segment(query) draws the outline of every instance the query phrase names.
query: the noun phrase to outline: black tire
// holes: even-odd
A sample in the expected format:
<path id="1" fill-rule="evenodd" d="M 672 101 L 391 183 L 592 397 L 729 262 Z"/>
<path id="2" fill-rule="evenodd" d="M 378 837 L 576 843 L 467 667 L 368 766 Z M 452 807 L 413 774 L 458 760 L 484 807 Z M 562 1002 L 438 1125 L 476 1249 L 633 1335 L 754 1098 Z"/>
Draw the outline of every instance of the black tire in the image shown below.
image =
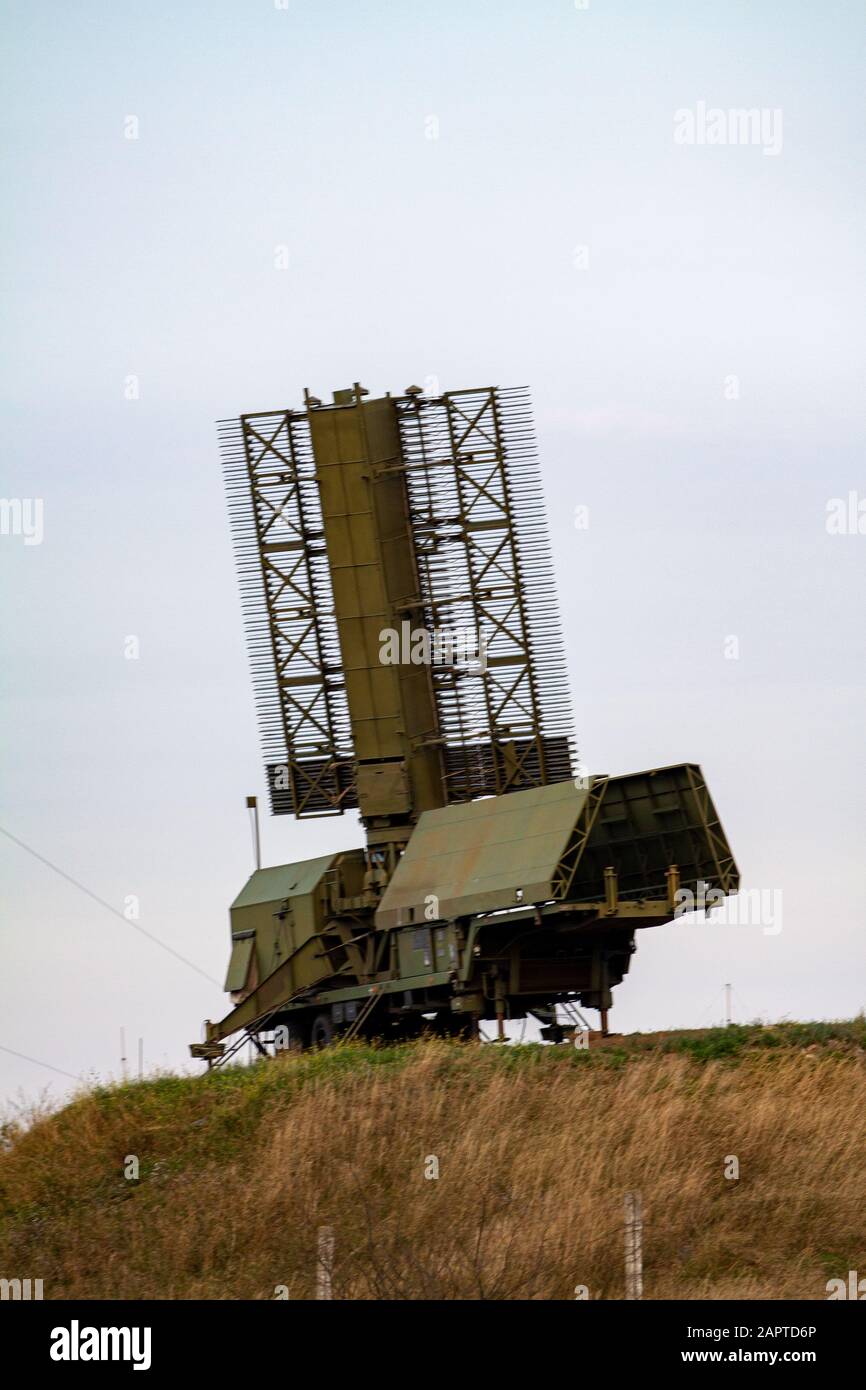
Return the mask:
<path id="1" fill-rule="evenodd" d="M 312 1048 L 323 1048 L 329 1046 L 333 1041 L 335 1032 L 332 1019 L 329 1014 L 321 1013 L 315 1017 L 311 1028 L 310 1043 Z"/>
<path id="2" fill-rule="evenodd" d="M 304 1051 L 308 1045 L 307 1031 L 304 1025 L 296 1020 L 282 1025 L 285 1030 L 285 1041 L 282 1047 L 277 1048 L 277 1056 L 283 1050 L 294 1053 L 298 1053 Z"/>
<path id="3" fill-rule="evenodd" d="M 389 1036 L 392 1041 L 413 1040 L 420 1038 L 424 1031 L 425 1020 L 419 1015 L 411 1015 L 400 1020 L 398 1026 L 390 1031 Z"/>
<path id="4" fill-rule="evenodd" d="M 466 1042 L 478 1040 L 478 1018 L 474 1015 L 455 1015 L 445 1016 L 444 1027 L 444 1036 Z"/>

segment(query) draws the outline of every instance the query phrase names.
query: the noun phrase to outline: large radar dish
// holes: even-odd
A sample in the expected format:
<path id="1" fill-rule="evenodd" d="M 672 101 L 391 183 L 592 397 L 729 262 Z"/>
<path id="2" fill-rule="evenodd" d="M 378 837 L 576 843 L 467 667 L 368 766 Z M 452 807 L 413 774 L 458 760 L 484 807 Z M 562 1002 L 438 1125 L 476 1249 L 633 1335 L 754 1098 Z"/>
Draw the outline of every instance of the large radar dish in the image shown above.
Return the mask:
<path id="1" fill-rule="evenodd" d="M 332 406 L 308 396 L 305 410 L 263 412 L 220 423 L 220 440 L 272 812 L 300 817 L 334 815 L 359 805 L 370 832 L 392 839 L 424 809 L 564 781 L 575 775 L 571 712 L 543 502 L 527 392 L 489 388 L 425 395 L 415 391 L 365 402 L 363 388 L 337 392 Z M 424 628 L 435 652 L 425 676 L 417 666 L 385 671 L 379 662 L 380 629 Z M 475 639 L 474 655 L 466 659 L 466 637 Z"/>

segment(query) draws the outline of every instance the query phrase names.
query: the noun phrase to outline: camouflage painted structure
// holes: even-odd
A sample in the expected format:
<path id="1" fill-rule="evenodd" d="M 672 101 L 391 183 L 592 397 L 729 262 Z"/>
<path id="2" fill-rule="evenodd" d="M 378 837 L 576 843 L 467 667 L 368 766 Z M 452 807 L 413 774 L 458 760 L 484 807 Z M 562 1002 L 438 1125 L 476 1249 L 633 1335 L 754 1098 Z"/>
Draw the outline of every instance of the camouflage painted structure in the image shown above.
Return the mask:
<path id="1" fill-rule="evenodd" d="M 528 401 L 524 392 L 486 388 L 428 396 L 415 387 L 371 401 L 357 383 L 326 405 L 306 392 L 304 410 L 247 415 L 221 425 L 221 440 L 272 812 L 305 819 L 359 811 L 366 843 L 357 849 L 256 871 L 230 909 L 232 948 L 226 986 L 234 1007 L 191 1051 L 212 1064 L 249 1037 L 260 1047 L 324 1045 L 339 1035 L 415 1035 L 424 1028 L 472 1035 L 480 1021 L 538 1017 L 548 1038 L 562 1036 L 557 1006 L 575 1023 L 581 1006 L 599 1009 L 605 1032 L 612 990 L 629 968 L 636 929 L 670 920 L 681 889 L 736 891 L 738 872 L 699 768 L 691 763 L 620 777 L 579 775 L 572 738 L 570 705 Z"/>

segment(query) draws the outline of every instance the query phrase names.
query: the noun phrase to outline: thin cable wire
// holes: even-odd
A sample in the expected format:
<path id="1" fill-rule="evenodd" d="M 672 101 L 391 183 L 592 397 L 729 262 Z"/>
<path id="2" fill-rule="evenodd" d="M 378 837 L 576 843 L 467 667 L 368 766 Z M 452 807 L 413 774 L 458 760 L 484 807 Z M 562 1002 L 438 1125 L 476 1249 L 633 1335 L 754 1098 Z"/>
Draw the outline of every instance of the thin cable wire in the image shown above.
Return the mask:
<path id="1" fill-rule="evenodd" d="M 186 965 L 211 983 L 219 987 L 219 982 L 179 952 L 135 922 L 127 917 L 115 907 L 101 898 L 95 893 L 6 829 L 0 826 L 0 833 L 107 910 L 152 942 Z"/>
<path id="2" fill-rule="evenodd" d="M 0 1044 L 0 1050 L 8 1054 L 52 1071 L 78 1082 L 81 1078 L 65 1071 L 51 1064 L 29 1056 L 4 1045 Z"/>

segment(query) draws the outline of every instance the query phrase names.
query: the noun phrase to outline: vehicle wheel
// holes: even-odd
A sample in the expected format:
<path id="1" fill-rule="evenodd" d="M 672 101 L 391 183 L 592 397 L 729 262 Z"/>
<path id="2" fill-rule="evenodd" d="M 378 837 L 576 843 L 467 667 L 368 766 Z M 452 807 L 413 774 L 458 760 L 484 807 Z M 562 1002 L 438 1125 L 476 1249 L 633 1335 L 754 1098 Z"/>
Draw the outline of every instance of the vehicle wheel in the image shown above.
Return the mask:
<path id="1" fill-rule="evenodd" d="M 473 1015 L 464 1016 L 458 1015 L 453 1015 L 446 1017 L 445 1026 L 445 1035 L 461 1041 L 475 1041 L 478 1037 L 478 1019 Z"/>
<path id="2" fill-rule="evenodd" d="M 313 1048 L 324 1048 L 331 1044 L 334 1038 L 334 1026 L 331 1017 L 323 1013 L 316 1016 L 312 1025 L 310 1042 Z"/>
<path id="3" fill-rule="evenodd" d="M 276 1049 L 277 1055 L 282 1051 L 286 1051 L 296 1053 L 304 1051 L 308 1042 L 305 1028 L 301 1023 L 294 1021 L 287 1024 L 283 1024 L 278 1028 L 279 1038 Z"/>

